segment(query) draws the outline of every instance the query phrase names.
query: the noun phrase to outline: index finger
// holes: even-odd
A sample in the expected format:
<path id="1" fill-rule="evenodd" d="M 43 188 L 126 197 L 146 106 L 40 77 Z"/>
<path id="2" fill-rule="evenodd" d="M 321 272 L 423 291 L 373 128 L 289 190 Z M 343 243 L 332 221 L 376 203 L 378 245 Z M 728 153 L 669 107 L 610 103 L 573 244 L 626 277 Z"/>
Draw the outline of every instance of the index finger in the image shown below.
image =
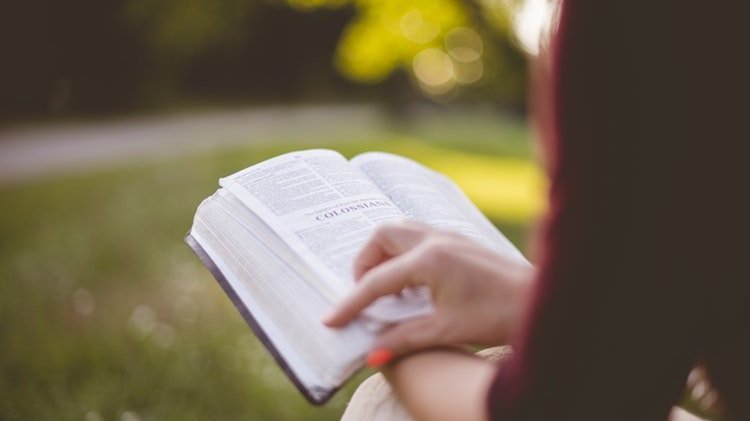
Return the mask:
<path id="1" fill-rule="evenodd" d="M 374 267 L 395 256 L 401 254 L 414 247 L 423 240 L 430 227 L 426 225 L 412 221 L 405 221 L 395 224 L 381 225 L 365 244 L 356 258 L 353 265 L 355 279 L 359 279 L 365 273 Z"/>
<path id="2" fill-rule="evenodd" d="M 346 325 L 358 316 L 362 310 L 381 297 L 399 292 L 408 286 L 414 285 L 418 282 L 414 275 L 417 273 L 418 257 L 417 253 L 406 253 L 393 258 L 366 273 L 350 295 L 341 302 L 332 313 L 324 318 L 323 323 L 330 327 L 340 327 Z"/>

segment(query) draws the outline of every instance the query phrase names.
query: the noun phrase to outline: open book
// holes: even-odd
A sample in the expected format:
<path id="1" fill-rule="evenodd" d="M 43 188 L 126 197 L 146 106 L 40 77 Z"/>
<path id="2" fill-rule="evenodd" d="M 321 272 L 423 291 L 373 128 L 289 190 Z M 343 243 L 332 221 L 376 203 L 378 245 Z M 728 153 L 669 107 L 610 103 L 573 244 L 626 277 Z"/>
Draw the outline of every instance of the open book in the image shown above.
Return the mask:
<path id="1" fill-rule="evenodd" d="M 332 150 L 309 150 L 285 154 L 252 166 L 220 180 L 218 191 L 200 204 L 186 240 L 219 282 L 253 330 L 291 380 L 311 403 L 322 404 L 361 367 L 378 331 L 387 324 L 426 314 L 432 311 L 429 291 L 416 289 L 378 300 L 356 321 L 341 329 L 330 329 L 319 321 L 353 288 L 352 263 L 358 252 L 378 225 L 411 218 L 436 227 L 457 231 L 493 250 L 522 257 L 520 253 L 448 178 L 413 161 L 396 155 L 374 152 L 361 154 L 350 160 Z"/>

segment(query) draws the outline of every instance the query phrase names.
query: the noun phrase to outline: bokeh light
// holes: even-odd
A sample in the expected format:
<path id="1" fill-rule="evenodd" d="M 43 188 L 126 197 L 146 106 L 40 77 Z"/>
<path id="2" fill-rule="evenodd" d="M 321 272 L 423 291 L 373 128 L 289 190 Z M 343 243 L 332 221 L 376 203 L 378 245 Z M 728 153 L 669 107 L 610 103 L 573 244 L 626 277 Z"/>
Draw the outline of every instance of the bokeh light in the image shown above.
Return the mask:
<path id="1" fill-rule="evenodd" d="M 435 23 L 430 20 L 425 20 L 421 12 L 417 9 L 412 9 L 406 13 L 401 17 L 399 27 L 403 35 L 410 41 L 420 44 L 424 44 L 433 41 L 439 34 L 441 28 Z"/>
<path id="2" fill-rule="evenodd" d="M 515 8 L 513 20 L 513 32 L 521 47 L 530 55 L 535 56 L 540 53 L 540 49 L 544 47 L 551 30 L 553 30 L 555 14 L 559 0 L 524 0 L 520 5 Z"/>
<path id="3" fill-rule="evenodd" d="M 452 60 L 448 55 L 440 49 L 436 48 L 430 48 L 421 51 L 415 57 L 413 61 L 413 69 L 416 76 L 424 90 L 434 95 L 439 95 L 449 92 L 455 85 L 455 72 Z"/>

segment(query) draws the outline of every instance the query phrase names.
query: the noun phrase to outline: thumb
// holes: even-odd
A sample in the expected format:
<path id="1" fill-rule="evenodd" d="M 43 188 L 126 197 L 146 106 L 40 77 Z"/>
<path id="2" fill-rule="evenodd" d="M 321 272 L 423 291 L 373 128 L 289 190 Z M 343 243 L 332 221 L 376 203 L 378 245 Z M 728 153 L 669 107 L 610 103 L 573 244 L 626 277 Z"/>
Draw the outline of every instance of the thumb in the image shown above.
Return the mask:
<path id="1" fill-rule="evenodd" d="M 398 324 L 388 329 L 379 336 L 376 341 L 373 352 L 381 352 L 386 351 L 393 356 L 397 356 L 421 349 L 428 348 L 436 345 L 445 344 L 444 331 L 435 317 L 431 315 L 408 321 Z"/>

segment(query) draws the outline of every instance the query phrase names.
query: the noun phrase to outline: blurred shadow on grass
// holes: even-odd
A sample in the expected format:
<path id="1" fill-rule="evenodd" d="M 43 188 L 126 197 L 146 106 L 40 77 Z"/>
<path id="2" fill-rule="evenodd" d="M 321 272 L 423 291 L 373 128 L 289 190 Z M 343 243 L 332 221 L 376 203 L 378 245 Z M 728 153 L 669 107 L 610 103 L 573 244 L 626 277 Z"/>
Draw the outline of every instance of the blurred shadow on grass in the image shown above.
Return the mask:
<path id="1" fill-rule="evenodd" d="M 365 371 L 324 408 L 309 407 L 262 349 L 224 294 L 182 241 L 198 203 L 216 189 L 218 178 L 261 160 L 298 147 L 283 142 L 273 146 L 224 151 L 131 166 L 90 175 L 64 177 L 1 189 L 2 206 L 0 212 L 0 326 L 0 419 L 117 419 L 128 410 L 144 419 L 202 420 L 207 419 L 336 419 Z M 485 147 L 481 154 L 465 152 L 473 147 L 461 146 L 462 152 L 402 138 L 393 140 L 326 145 L 350 156 L 366 150 L 386 150 L 410 156 L 456 178 L 514 242 L 522 247 L 530 218 L 541 209 L 542 176 L 528 160 L 528 145 L 501 156 Z M 512 177 L 529 191 L 516 191 L 502 179 Z M 503 193 L 497 182 L 510 192 Z"/>

